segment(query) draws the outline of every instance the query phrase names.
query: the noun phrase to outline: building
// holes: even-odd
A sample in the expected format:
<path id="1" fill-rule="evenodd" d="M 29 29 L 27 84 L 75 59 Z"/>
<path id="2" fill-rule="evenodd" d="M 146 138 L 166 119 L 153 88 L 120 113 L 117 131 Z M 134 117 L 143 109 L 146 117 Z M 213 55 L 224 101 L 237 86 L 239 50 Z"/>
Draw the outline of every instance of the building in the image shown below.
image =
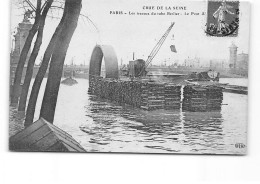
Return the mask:
<path id="1" fill-rule="evenodd" d="M 239 69 L 243 69 L 247 70 L 248 69 L 248 65 L 249 55 L 242 52 L 243 53 L 237 54 L 237 48 L 238 48 L 233 42 L 232 45 L 229 47 L 230 51 L 230 55 L 229 64 L 230 68 Z"/>
<path id="2" fill-rule="evenodd" d="M 242 53 L 237 55 L 237 69 L 247 70 L 248 68 L 249 55 L 242 52 Z"/>
<path id="3" fill-rule="evenodd" d="M 194 59 L 190 59 L 190 58 L 184 60 L 184 65 L 185 67 L 196 68 L 200 68 L 200 59 L 196 57 Z"/>
<path id="4" fill-rule="evenodd" d="M 16 66 L 18 63 L 20 54 L 23 48 L 28 35 L 30 30 L 32 27 L 32 25 L 28 19 L 23 19 L 23 21 L 18 25 L 16 34 L 14 36 L 14 48 L 11 48 L 11 66 Z M 29 52 L 27 56 L 26 64 L 26 66 L 31 53 L 31 50 L 29 50 Z"/>
<path id="5" fill-rule="evenodd" d="M 221 59 L 214 59 L 210 60 L 210 66 L 208 66 L 212 69 L 223 69 L 228 68 L 228 65 L 226 61 Z"/>
<path id="6" fill-rule="evenodd" d="M 232 45 L 229 47 L 230 51 L 230 52 L 229 67 L 232 68 L 236 68 L 237 60 L 237 48 L 238 48 L 233 42 Z"/>
<path id="7" fill-rule="evenodd" d="M 232 45 L 229 47 L 230 51 L 229 68 L 231 73 L 232 73 L 243 76 L 247 76 L 248 74 L 248 69 L 249 55 L 244 53 L 243 52 L 239 54 L 237 52 L 237 48 L 238 48 L 233 42 Z"/>
<path id="8" fill-rule="evenodd" d="M 16 34 L 14 35 L 14 39 L 12 42 L 12 43 L 14 42 L 14 49 L 13 47 L 13 43 L 12 46 L 10 56 L 10 82 L 12 85 L 12 82 L 15 76 L 15 72 L 18 64 L 20 55 L 24 46 L 26 40 L 30 30 L 32 27 L 32 25 L 28 19 L 29 18 L 25 16 L 22 22 L 18 25 Z M 22 81 L 23 81 L 25 74 L 28 61 L 31 54 L 31 48 L 28 53 L 27 58 L 25 62 L 24 68 L 22 76 Z"/>

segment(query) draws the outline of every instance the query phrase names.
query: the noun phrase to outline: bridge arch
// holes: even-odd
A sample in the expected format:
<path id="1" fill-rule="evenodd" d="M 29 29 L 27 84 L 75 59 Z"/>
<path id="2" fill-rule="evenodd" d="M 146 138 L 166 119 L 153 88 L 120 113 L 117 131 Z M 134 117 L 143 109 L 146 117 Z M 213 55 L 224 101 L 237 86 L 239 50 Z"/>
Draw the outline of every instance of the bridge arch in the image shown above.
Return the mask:
<path id="1" fill-rule="evenodd" d="M 95 76 L 100 76 L 101 72 L 101 67 L 103 57 L 104 58 L 106 74 L 105 77 L 107 78 L 111 78 L 118 79 L 119 75 L 118 66 L 118 62 L 116 54 L 112 46 L 108 45 L 96 45 L 94 49 L 93 50 L 90 61 L 89 71 L 89 75 L 90 77 L 94 75 Z"/>

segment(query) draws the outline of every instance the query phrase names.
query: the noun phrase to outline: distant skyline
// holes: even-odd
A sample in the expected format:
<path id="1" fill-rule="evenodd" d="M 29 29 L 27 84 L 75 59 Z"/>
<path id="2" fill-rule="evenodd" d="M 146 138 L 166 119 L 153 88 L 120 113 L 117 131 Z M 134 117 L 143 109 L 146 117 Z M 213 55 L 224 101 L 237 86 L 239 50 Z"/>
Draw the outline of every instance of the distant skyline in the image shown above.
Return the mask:
<path id="1" fill-rule="evenodd" d="M 74 58 L 74 63 L 79 64 L 88 63 L 93 49 L 96 44 L 108 44 L 113 46 L 117 54 L 119 64 L 122 58 L 124 65 L 131 59 L 134 51 L 136 58 L 140 58 L 146 60 L 150 52 L 166 30 L 170 26 L 171 22 L 176 22 L 168 37 L 151 64 L 159 64 L 166 59 L 175 60 L 179 60 L 180 65 L 185 59 L 199 57 L 202 63 L 207 62 L 212 59 L 225 59 L 228 63 L 229 55 L 229 47 L 233 41 L 238 47 L 238 54 L 243 52 L 248 54 L 249 50 L 250 6 L 248 2 L 240 2 L 240 24 L 238 37 L 225 37 L 223 38 L 206 36 L 204 32 L 206 21 L 206 15 L 171 15 L 167 16 L 159 15 L 128 15 L 129 11 L 142 13 L 151 12 L 151 10 L 143 10 L 143 6 L 161 6 L 165 7 L 182 6 L 186 6 L 186 12 L 207 12 L 207 1 L 178 1 L 168 0 L 161 2 L 154 0 L 134 0 L 130 1 L 122 0 L 109 0 L 111 1 L 101 0 L 97 1 L 91 0 L 83 0 L 83 4 L 81 14 L 87 15 L 99 30 L 99 34 L 87 19 L 81 16 L 79 20 L 78 26 L 73 36 L 66 58 L 65 64 L 70 64 L 73 56 Z M 44 32 L 44 38 L 41 50 L 36 62 L 38 64 L 59 21 L 58 19 L 47 19 Z M 11 29 L 13 32 L 23 18 L 23 10 L 16 7 L 12 3 L 11 20 Z M 128 14 L 116 15 L 110 14 L 110 11 L 122 11 Z M 170 45 L 176 45 L 177 53 L 170 52 Z M 170 12 L 184 13 L 184 10 L 171 10 Z M 163 13 L 168 11 L 162 10 Z M 63 14 L 60 12 L 60 16 Z"/>

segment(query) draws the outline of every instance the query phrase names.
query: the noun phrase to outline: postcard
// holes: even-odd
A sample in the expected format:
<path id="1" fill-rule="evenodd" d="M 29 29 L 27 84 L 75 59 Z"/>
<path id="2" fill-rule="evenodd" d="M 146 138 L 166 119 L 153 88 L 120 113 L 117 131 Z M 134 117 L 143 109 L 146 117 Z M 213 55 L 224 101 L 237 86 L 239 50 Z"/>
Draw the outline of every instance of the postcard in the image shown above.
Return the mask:
<path id="1" fill-rule="evenodd" d="M 27 1 L 12 1 L 11 22 L 10 85 L 9 150 L 19 152 L 50 152 L 145 153 L 186 154 L 210 154 L 243 155 L 247 154 L 248 98 L 248 76 L 250 29 L 250 3 L 237 0 L 212 0 L 198 1 L 168 0 L 163 1 L 153 0 L 98 0 L 71 0 L 57 1 L 53 0 Z"/>

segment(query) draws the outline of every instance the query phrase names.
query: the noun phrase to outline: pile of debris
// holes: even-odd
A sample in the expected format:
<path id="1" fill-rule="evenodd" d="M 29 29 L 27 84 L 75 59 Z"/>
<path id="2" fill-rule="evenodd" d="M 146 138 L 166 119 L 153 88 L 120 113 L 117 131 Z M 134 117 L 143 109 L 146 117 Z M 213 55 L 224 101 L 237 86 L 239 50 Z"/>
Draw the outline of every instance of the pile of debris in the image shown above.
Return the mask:
<path id="1" fill-rule="evenodd" d="M 221 106 L 223 101 L 223 89 L 222 87 L 214 86 L 207 86 L 207 107 L 210 111 L 215 110 L 221 110 Z"/>
<path id="2" fill-rule="evenodd" d="M 100 89 L 100 85 L 99 87 L 100 82 L 102 79 L 102 77 L 100 76 L 96 76 L 90 75 L 89 78 L 89 88 L 88 90 L 89 94 L 97 94 L 99 89 Z"/>
<path id="3" fill-rule="evenodd" d="M 165 95 L 164 93 L 165 98 L 164 101 L 165 99 L 165 104 L 163 105 L 165 105 L 164 109 L 180 109 L 181 102 L 180 104 L 181 98 L 181 87 L 183 86 L 179 85 L 176 85 L 178 86 L 169 84 L 167 85 L 165 85 L 164 91 Z"/>
<path id="4" fill-rule="evenodd" d="M 91 78 L 90 76 L 89 87 L 89 93 L 95 95 L 99 96 L 101 98 L 107 99 L 116 102 L 120 104 L 127 104 L 135 106 L 140 108 L 144 99 L 142 97 L 143 91 L 143 87 L 141 86 L 145 85 L 144 83 L 136 81 L 124 81 L 112 79 L 103 78 L 98 76 L 96 77 L 92 76 Z"/>
<path id="5" fill-rule="evenodd" d="M 180 109 L 181 103 L 181 92 L 182 88 L 181 85 L 172 84 L 168 83 L 150 82 L 146 81 L 126 81 L 111 79 L 103 78 L 98 76 L 90 77 L 89 88 L 89 93 L 100 97 L 106 99 L 116 102 L 122 105 L 127 104 L 146 110 L 169 109 Z M 223 97 L 222 87 L 211 85 L 204 86 L 202 85 L 188 85 L 183 88 L 183 96 L 182 109 L 184 110 L 198 112 L 220 110 L 222 105 Z"/>
<path id="6" fill-rule="evenodd" d="M 181 97 L 181 86 L 171 85 L 163 83 L 148 82 L 142 81 L 126 81 L 111 79 L 105 79 L 101 77 L 96 77 L 92 76 L 94 77 L 90 77 L 89 88 L 89 93 L 100 97 L 106 99 L 116 102 L 120 104 L 128 104 L 145 110 L 168 109 L 180 109 Z"/>
<path id="7" fill-rule="evenodd" d="M 165 97 L 164 84 L 162 83 L 154 83 L 150 82 L 146 85 L 144 86 L 143 91 L 143 102 L 141 108 L 147 110 L 153 110 L 160 109 L 164 109 Z"/>
<path id="8" fill-rule="evenodd" d="M 206 86 L 192 85 L 194 86 L 189 85 L 184 87 L 183 96 L 182 109 L 184 110 L 198 112 L 209 111 L 220 110 L 223 99 L 223 91 L 222 93 L 223 88 L 221 87 L 210 85 Z"/>

